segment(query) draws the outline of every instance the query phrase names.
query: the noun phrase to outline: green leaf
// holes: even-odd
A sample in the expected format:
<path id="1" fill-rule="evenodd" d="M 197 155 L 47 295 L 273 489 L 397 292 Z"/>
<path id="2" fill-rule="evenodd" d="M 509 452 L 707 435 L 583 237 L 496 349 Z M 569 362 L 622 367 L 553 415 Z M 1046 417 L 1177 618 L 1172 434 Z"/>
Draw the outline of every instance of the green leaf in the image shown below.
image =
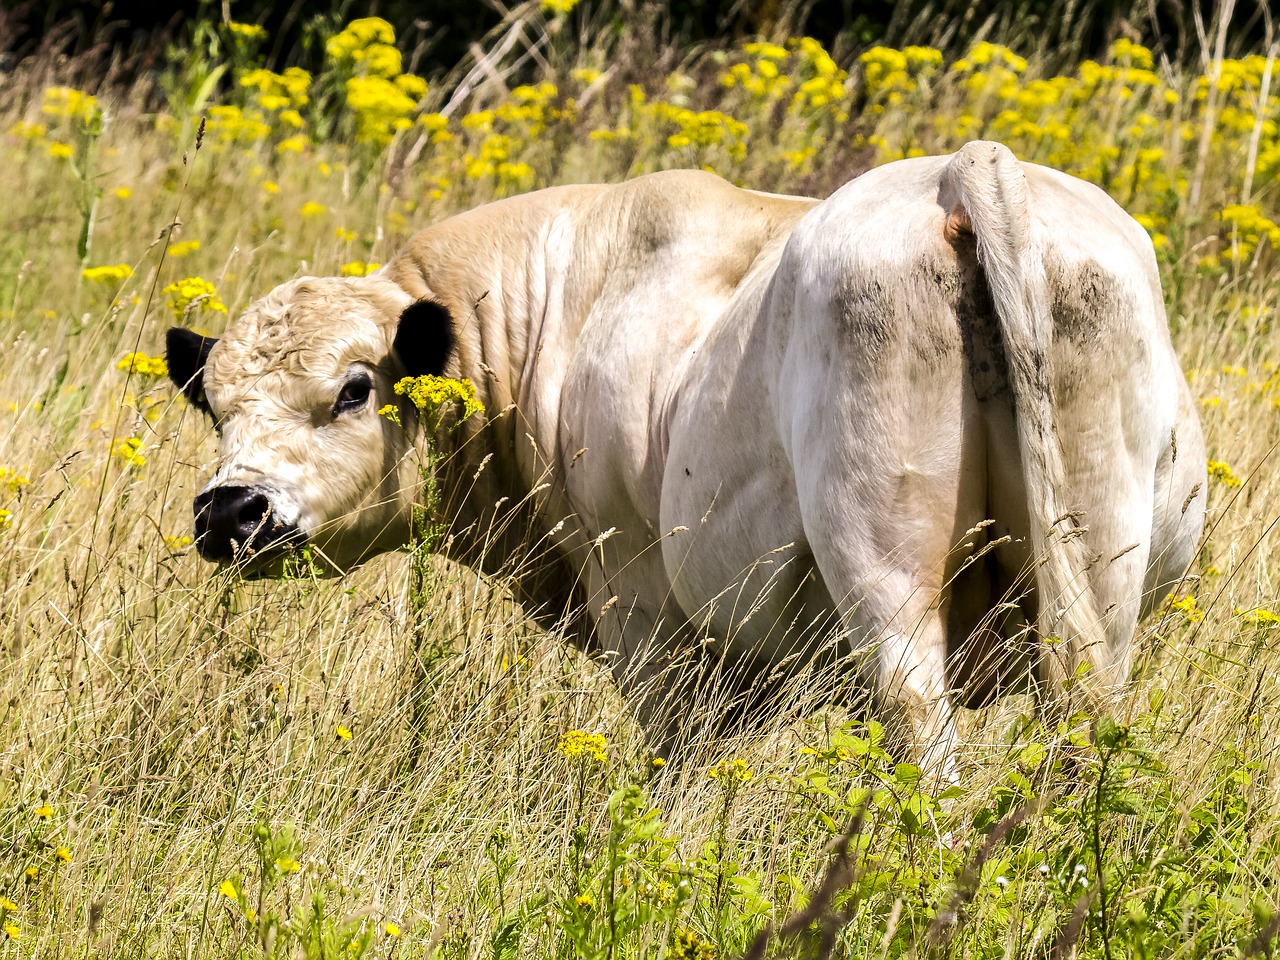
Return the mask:
<path id="1" fill-rule="evenodd" d="M 1099 746 L 1108 750 L 1115 750 L 1124 746 L 1127 742 L 1129 734 L 1128 728 L 1118 724 L 1108 715 L 1098 719 L 1095 729 L 1095 738 Z"/>
<path id="2" fill-rule="evenodd" d="M 913 792 L 900 807 L 900 819 L 903 827 L 907 834 L 913 836 L 918 836 L 927 832 L 926 828 L 930 822 L 930 805 L 928 799 L 923 795 L 917 792 Z"/>
<path id="3" fill-rule="evenodd" d="M 918 766 L 908 763 L 900 763 L 895 766 L 893 773 L 894 778 L 897 782 L 906 786 L 914 786 L 920 782 L 922 775 L 922 771 Z"/>

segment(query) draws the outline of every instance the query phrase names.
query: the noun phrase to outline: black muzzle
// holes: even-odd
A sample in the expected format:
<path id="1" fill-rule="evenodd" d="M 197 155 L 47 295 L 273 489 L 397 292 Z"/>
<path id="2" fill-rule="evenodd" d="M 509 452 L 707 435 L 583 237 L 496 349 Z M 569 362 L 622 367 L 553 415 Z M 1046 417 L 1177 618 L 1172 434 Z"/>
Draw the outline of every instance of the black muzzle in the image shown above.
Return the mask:
<path id="1" fill-rule="evenodd" d="M 198 495 L 194 501 L 196 544 L 199 554 L 207 560 L 219 563 L 245 562 L 301 542 L 300 532 L 294 524 L 284 523 L 274 516 L 269 497 L 262 490 L 241 486 L 219 486 Z"/>

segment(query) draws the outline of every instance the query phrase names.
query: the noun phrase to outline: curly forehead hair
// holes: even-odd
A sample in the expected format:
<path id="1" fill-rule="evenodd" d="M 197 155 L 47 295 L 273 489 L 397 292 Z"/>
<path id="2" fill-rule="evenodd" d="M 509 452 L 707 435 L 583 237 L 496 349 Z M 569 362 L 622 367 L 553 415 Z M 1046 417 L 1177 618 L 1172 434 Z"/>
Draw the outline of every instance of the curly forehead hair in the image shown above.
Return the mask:
<path id="1" fill-rule="evenodd" d="M 411 298 L 392 282 L 365 278 L 307 278 L 281 285 L 250 306 L 227 331 L 210 360 L 214 379 L 220 381 L 259 376 L 269 372 L 303 373 L 340 363 L 354 352 L 373 354 L 386 349 L 391 337 L 389 330 Z"/>

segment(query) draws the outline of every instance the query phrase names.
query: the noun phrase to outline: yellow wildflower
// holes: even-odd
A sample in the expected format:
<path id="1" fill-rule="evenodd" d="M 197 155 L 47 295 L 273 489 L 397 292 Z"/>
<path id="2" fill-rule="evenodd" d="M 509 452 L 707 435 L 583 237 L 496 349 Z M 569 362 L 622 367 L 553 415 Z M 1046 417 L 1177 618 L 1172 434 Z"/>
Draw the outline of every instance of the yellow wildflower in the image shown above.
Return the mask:
<path id="1" fill-rule="evenodd" d="M 708 771 L 708 777 L 726 784 L 740 784 L 748 782 L 754 778 L 754 774 L 747 766 L 746 762 L 739 758 L 721 760 Z"/>
<path id="2" fill-rule="evenodd" d="M 144 353 L 138 352 L 131 352 L 124 355 L 117 363 L 117 369 L 142 376 L 159 377 L 164 377 L 168 375 L 167 361 L 162 357 L 151 357 Z"/>
<path id="3" fill-rule="evenodd" d="M 767 42 L 750 42 L 743 45 L 743 52 L 749 56 L 781 61 L 788 59 L 789 53 L 785 48 L 776 44 Z"/>
<path id="4" fill-rule="evenodd" d="M 15 912 L 19 910 L 18 904 L 6 896 L 0 894 L 0 910 L 8 912 Z"/>
<path id="5" fill-rule="evenodd" d="M 218 297 L 214 285 L 201 277 L 188 277 L 170 284 L 162 290 L 168 299 L 169 305 L 175 317 L 180 320 L 190 312 L 202 310 L 211 310 L 226 314 L 227 308 Z"/>
<path id="6" fill-rule="evenodd" d="M 76 89 L 64 86 L 55 86 L 45 90 L 41 109 L 44 114 L 52 116 L 79 120 L 86 123 L 92 120 L 98 112 L 96 98 Z"/>
<path id="7" fill-rule="evenodd" d="M 675 960 L 715 960 L 717 953 L 713 944 L 708 941 L 703 940 L 690 930 L 682 930 L 677 935 L 668 956 Z"/>
<path id="8" fill-rule="evenodd" d="M 58 846 L 55 851 L 55 855 L 59 861 L 66 863 L 70 863 L 73 859 L 71 850 L 64 846 Z"/>
<path id="9" fill-rule="evenodd" d="M 300 869 L 300 865 L 295 859 L 284 857 L 275 860 L 275 867 L 282 874 L 297 873 Z"/>
<path id="10" fill-rule="evenodd" d="M 358 232 L 341 227 L 335 227 L 335 236 L 344 243 L 350 243 L 358 239 Z"/>
<path id="11" fill-rule="evenodd" d="M 17 121 L 10 129 L 10 133 L 18 137 L 29 140 L 35 141 L 44 137 L 47 132 L 47 128 L 43 124 L 31 123 L 24 121 Z"/>
<path id="12" fill-rule="evenodd" d="M 426 80 L 421 77 L 410 74 L 402 74 L 395 77 L 393 82 L 402 92 L 416 100 L 420 100 L 426 95 L 428 87 Z"/>
<path id="13" fill-rule="evenodd" d="M 589 907 L 594 906 L 595 901 L 594 898 L 588 895 L 577 895 L 574 899 L 575 904 L 580 907 Z"/>
<path id="14" fill-rule="evenodd" d="M 219 894 L 231 900 L 238 900 L 239 893 L 235 884 L 231 879 L 224 879 L 220 884 L 218 890 Z"/>
<path id="15" fill-rule="evenodd" d="M 129 278 L 133 273 L 133 269 L 127 264 L 121 263 L 119 264 L 85 268 L 81 271 L 82 278 L 87 281 L 106 284 L 111 283 L 119 283 Z"/>
<path id="16" fill-rule="evenodd" d="M 541 7 L 542 11 L 545 15 L 558 16 L 563 16 L 569 14 L 578 4 L 581 0 L 542 0 Z"/>
<path id="17" fill-rule="evenodd" d="M 324 205 L 313 201 L 308 201 L 302 205 L 299 211 L 300 215 L 304 218 L 313 218 L 324 214 L 328 212 L 328 208 Z"/>
<path id="18" fill-rule="evenodd" d="M 1203 613 L 1199 608 L 1195 597 L 1190 595 L 1183 595 L 1175 597 L 1170 597 L 1166 602 L 1167 609 L 1181 613 L 1189 623 L 1197 623 L 1203 621 Z"/>
<path id="19" fill-rule="evenodd" d="M 399 937 L 401 934 L 401 930 L 399 926 L 393 922 L 388 921 L 383 925 L 384 933 L 389 937 Z"/>
<path id="20" fill-rule="evenodd" d="M 381 267 L 380 263 L 372 262 L 352 261 L 341 266 L 341 275 L 351 277 L 361 277 L 369 275 Z"/>
<path id="21" fill-rule="evenodd" d="M 329 39 L 325 46 L 326 55 L 332 60 L 352 62 L 370 45 L 375 43 L 395 44 L 395 31 L 390 23 L 380 17 L 369 17 L 355 20 L 350 23 L 340 32 Z"/>
<path id="22" fill-rule="evenodd" d="M 231 33 L 246 40 L 255 41 L 266 39 L 268 35 L 266 28 L 258 24 L 250 24 L 233 21 L 229 21 L 225 25 Z"/>
<path id="23" fill-rule="evenodd" d="M 459 419 L 464 420 L 475 414 L 483 414 L 484 406 L 477 398 L 474 384 L 468 379 L 454 379 L 430 375 L 402 379 L 393 386 L 397 395 L 406 396 L 420 412 L 434 418 L 446 407 L 461 404 L 463 409 Z"/>
<path id="24" fill-rule="evenodd" d="M 74 149 L 71 145 L 56 141 L 49 144 L 47 149 L 50 156 L 56 159 L 70 159 L 74 154 Z"/>
<path id="25" fill-rule="evenodd" d="M 112 453 L 128 467 L 140 468 L 146 464 L 146 457 L 142 454 L 143 442 L 139 437 L 130 437 L 117 442 L 112 449 Z"/>
<path id="26" fill-rule="evenodd" d="M 342 725 L 337 725 L 335 732 L 337 737 L 343 740 L 351 740 L 353 735 L 351 730 Z"/>
<path id="27" fill-rule="evenodd" d="M 35 816 L 40 819 L 48 819 L 52 817 L 55 811 L 49 803 L 44 803 L 35 810 Z"/>
<path id="28" fill-rule="evenodd" d="M 585 731 L 575 729 L 567 732 L 562 736 L 556 748 L 559 753 L 570 760 L 587 757 L 603 764 L 607 759 L 606 749 L 607 741 L 604 735 L 599 733 L 589 733 Z"/>
<path id="29" fill-rule="evenodd" d="M 1280 626 L 1280 614 L 1266 608 L 1258 608 L 1245 614 L 1245 619 L 1247 623 L 1256 627 L 1263 628 L 1268 628 Z"/>
<path id="30" fill-rule="evenodd" d="M 4 508 L 0 508 L 0 530 L 4 530 L 9 529 L 12 525 L 13 514 L 11 510 Z"/>
<path id="31" fill-rule="evenodd" d="M 23 487 L 29 486 L 29 479 L 8 468 L 0 467 L 0 490 L 6 490 L 11 494 L 17 495 Z"/>
<path id="32" fill-rule="evenodd" d="M 38 879 L 40 871 L 38 866 L 32 865 L 33 866 L 28 866 L 24 872 L 24 875 L 29 883 Z"/>
<path id="33" fill-rule="evenodd" d="M 199 250 L 202 243 L 198 240 L 190 240 L 172 244 L 168 250 L 168 255 L 172 258 L 181 258 Z"/>
<path id="34" fill-rule="evenodd" d="M 5 934 L 8 939 L 15 940 L 19 939 L 20 935 L 20 929 L 17 924 L 10 920 L 6 920 L 3 925 L 3 929 Z"/>
<path id="35" fill-rule="evenodd" d="M 1241 482 L 1228 463 L 1221 461 L 1209 460 L 1207 466 L 1209 476 L 1228 487 L 1241 487 Z"/>

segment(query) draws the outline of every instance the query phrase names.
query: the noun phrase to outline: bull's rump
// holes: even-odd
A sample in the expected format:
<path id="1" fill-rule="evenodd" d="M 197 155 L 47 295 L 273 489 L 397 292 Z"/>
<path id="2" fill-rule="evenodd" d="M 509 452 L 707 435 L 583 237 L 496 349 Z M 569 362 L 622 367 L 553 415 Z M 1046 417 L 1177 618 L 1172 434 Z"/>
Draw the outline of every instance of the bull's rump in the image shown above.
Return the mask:
<path id="1" fill-rule="evenodd" d="M 907 630 L 928 616 L 943 621 L 953 656 L 966 639 L 979 661 L 1006 658 L 1019 625 L 1036 620 L 1029 579 L 1030 528 L 1004 344 L 972 238 L 948 228 L 949 211 L 938 199 L 946 158 L 924 158 L 879 168 L 844 187 L 800 221 L 779 261 L 763 303 L 751 316 L 730 316 L 706 349 L 707 363 L 681 397 L 663 489 L 663 527 L 693 525 L 693 535 L 671 539 L 663 552 L 685 611 L 709 608 L 710 629 L 746 653 L 774 660 L 793 651 L 797 624 L 827 622 L 839 610 L 854 649 L 890 626 Z M 1141 229 L 1098 189 L 1043 168 L 1023 164 L 1030 186 L 1031 238 L 1045 266 L 1054 331 L 1048 353 L 1049 381 L 1069 487 L 1062 498 L 1083 514 L 1089 548 L 1109 559 L 1088 572 L 1102 590 L 1108 634 L 1124 641 L 1132 634 L 1149 554 L 1155 465 L 1177 420 L 1180 377 L 1170 346 L 1150 243 Z M 957 661 L 951 685 L 988 671 Z M 1023 597 L 1023 604 L 991 619 L 989 612 L 1004 597 Z M 980 563 L 966 561 L 988 539 L 1002 542 Z M 765 601 L 748 603 L 764 587 Z"/>

